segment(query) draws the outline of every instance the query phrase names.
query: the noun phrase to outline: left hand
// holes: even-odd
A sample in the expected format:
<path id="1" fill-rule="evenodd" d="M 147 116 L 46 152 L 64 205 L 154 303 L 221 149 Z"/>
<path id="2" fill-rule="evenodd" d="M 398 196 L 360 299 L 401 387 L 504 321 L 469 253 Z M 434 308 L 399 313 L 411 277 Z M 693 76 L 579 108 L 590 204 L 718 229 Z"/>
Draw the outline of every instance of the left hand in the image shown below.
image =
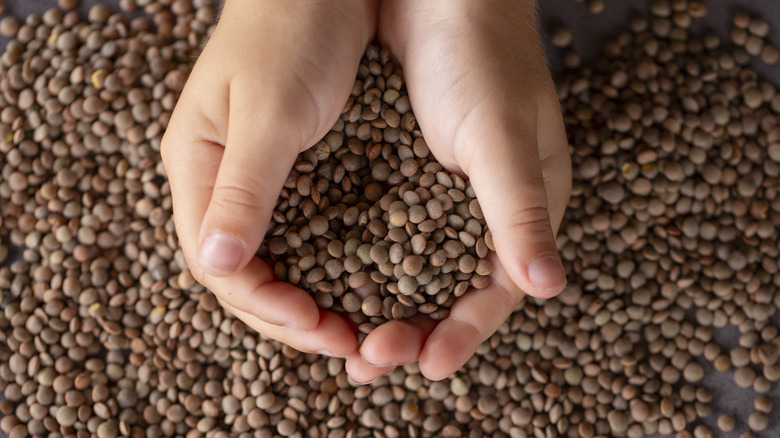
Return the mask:
<path id="1" fill-rule="evenodd" d="M 567 282 L 554 239 L 572 189 L 569 149 L 556 91 L 547 67 L 536 25 L 533 0 L 523 0 L 509 3 L 498 0 L 475 2 L 470 0 L 430 1 L 397 0 L 380 4 L 379 38 L 402 64 L 415 114 L 431 150 L 443 167 L 470 178 L 493 236 L 497 254 L 491 255 L 494 269 L 489 287 L 471 291 L 457 299 L 448 317 L 437 323 L 423 316 L 411 321 L 391 321 L 375 329 L 365 339 L 360 350 L 347 357 L 347 371 L 354 380 L 365 383 L 391 371 L 396 366 L 419 361 L 420 370 L 428 379 L 441 380 L 459 369 L 511 314 L 525 293 L 545 299 L 561 292 Z"/>

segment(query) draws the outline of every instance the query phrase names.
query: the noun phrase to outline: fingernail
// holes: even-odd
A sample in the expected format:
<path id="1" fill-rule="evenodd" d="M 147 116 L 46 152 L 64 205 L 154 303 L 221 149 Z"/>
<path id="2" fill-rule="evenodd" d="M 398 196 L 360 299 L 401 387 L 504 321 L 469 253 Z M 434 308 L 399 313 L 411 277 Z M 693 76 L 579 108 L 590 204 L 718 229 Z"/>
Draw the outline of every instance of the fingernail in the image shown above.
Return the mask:
<path id="1" fill-rule="evenodd" d="M 393 362 L 385 364 L 377 364 L 370 362 L 364 358 L 363 357 L 363 361 L 367 364 L 373 367 L 378 368 L 395 367 L 399 365 L 399 362 Z"/>
<path id="2" fill-rule="evenodd" d="M 300 330 L 300 327 L 297 325 L 293 323 L 287 323 L 289 324 L 284 324 L 284 326 L 290 329 L 295 330 Z"/>
<path id="3" fill-rule="evenodd" d="M 359 385 L 369 385 L 375 381 L 376 379 L 376 378 L 365 382 L 359 381 L 355 379 L 351 376 L 348 376 L 352 381 Z"/>
<path id="4" fill-rule="evenodd" d="M 229 236 L 221 234 L 212 234 L 205 239 L 201 246 L 199 254 L 199 263 L 214 274 L 227 275 L 233 273 L 237 268 L 243 257 L 243 245 L 237 240 Z"/>
<path id="5" fill-rule="evenodd" d="M 318 354 L 331 357 L 339 357 L 333 351 L 327 350 L 320 350 L 319 349 Z"/>
<path id="6" fill-rule="evenodd" d="M 366 364 L 376 368 L 387 367 L 393 367 L 397 366 L 400 362 L 393 362 L 386 364 L 378 364 L 371 362 L 370 361 L 366 359 L 365 355 L 363 355 L 362 351 L 359 351 L 360 355 L 362 359 Z"/>
<path id="7" fill-rule="evenodd" d="M 566 277 L 560 260 L 554 256 L 543 256 L 536 259 L 529 264 L 528 273 L 530 281 L 536 286 L 547 289 L 551 289 L 560 287 L 566 283 Z"/>

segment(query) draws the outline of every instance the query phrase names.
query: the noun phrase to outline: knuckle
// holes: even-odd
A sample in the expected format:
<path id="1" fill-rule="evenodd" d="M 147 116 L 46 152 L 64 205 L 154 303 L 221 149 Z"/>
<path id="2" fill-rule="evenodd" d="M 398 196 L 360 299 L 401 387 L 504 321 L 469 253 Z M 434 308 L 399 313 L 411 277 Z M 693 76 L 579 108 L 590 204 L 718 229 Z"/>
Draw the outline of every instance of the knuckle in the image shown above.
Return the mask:
<path id="1" fill-rule="evenodd" d="M 515 232 L 525 234 L 531 233 L 548 232 L 551 230 L 550 216 L 548 210 L 543 207 L 535 206 L 520 209 L 510 216 L 510 232 Z"/>
<path id="2" fill-rule="evenodd" d="M 216 208 L 219 212 L 244 212 L 248 211 L 253 212 L 260 209 L 261 198 L 258 193 L 243 186 L 235 184 L 228 184 L 216 186 L 212 194 L 211 206 Z"/>

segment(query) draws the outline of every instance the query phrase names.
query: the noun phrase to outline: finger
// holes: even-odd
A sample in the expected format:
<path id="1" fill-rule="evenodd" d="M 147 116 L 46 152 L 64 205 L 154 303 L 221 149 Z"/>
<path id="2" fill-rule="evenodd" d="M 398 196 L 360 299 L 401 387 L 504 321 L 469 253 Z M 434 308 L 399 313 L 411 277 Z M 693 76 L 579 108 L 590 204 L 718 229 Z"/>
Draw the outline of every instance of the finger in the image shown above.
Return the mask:
<path id="1" fill-rule="evenodd" d="M 463 366 L 471 357 L 480 345 L 494 333 L 502 325 L 518 304 L 523 295 L 493 254 L 491 258 L 494 266 L 494 272 L 489 286 L 479 290 L 470 290 L 455 301 L 448 317 L 441 321 L 427 338 L 419 359 L 420 372 L 427 378 L 433 380 L 441 380 L 451 375 Z"/>
<path id="2" fill-rule="evenodd" d="M 556 181 L 560 178 L 567 180 L 566 173 L 559 168 L 551 173 L 551 181 L 545 181 L 541 167 L 542 158 L 536 140 L 539 127 L 552 123 L 557 126 L 560 113 L 540 112 L 526 116 L 532 123 L 518 122 L 505 115 L 494 114 L 489 109 L 483 116 L 474 118 L 476 122 L 463 125 L 457 139 L 466 143 L 455 148 L 472 148 L 467 170 L 486 220 L 492 234 L 495 247 L 501 261 L 516 284 L 529 294 L 539 297 L 549 297 L 560 293 L 566 285 L 566 278 L 556 244 L 549 209 L 547 190 L 549 184 L 567 185 Z M 562 145 L 567 149 L 564 135 Z"/>
<path id="3" fill-rule="evenodd" d="M 198 259 L 202 267 L 212 276 L 227 276 L 243 268 L 254 255 L 262 241 L 284 182 L 294 162 L 297 153 L 303 146 L 294 135 L 284 135 L 285 123 L 277 118 L 273 111 L 265 111 L 258 115 L 256 97 L 235 91 L 245 89 L 234 83 L 231 88 L 229 122 L 226 145 L 209 203 L 200 231 Z M 276 97 L 262 96 L 272 101 Z"/>
<path id="4" fill-rule="evenodd" d="M 379 377 L 387 374 L 393 371 L 396 366 L 391 366 L 379 367 L 371 365 L 364 361 L 358 350 L 346 357 L 345 369 L 349 377 L 356 382 L 362 384 L 367 384 Z"/>
<path id="5" fill-rule="evenodd" d="M 434 321 L 427 317 L 420 316 L 412 320 L 393 320 L 378 326 L 367 335 L 360 348 L 360 354 L 365 362 L 376 367 L 391 367 L 416 362 L 419 357 L 423 344 L 435 325 Z"/>
<path id="6" fill-rule="evenodd" d="M 316 303 L 308 293 L 288 283 L 281 281 L 277 281 L 271 267 L 257 257 L 253 257 L 249 264 L 241 270 L 228 278 L 222 277 L 213 277 L 207 273 L 203 273 L 203 282 L 210 290 L 219 291 L 218 297 L 232 306 L 266 323 L 277 325 L 283 325 L 293 328 L 305 330 L 315 329 L 319 322 L 320 314 Z"/>
<path id="7" fill-rule="evenodd" d="M 348 370 L 353 380 L 363 383 L 369 382 L 392 371 L 397 366 L 417 362 L 424 342 L 437 323 L 426 316 L 421 315 L 410 320 L 389 321 L 379 326 L 369 333 L 363 341 L 358 354 L 347 358 Z"/>
<path id="8" fill-rule="evenodd" d="M 356 352 L 357 348 L 357 342 L 355 334 L 344 319 L 335 313 L 330 311 L 320 310 L 319 324 L 313 330 L 299 330 L 270 324 L 257 319 L 250 314 L 232 306 L 224 300 L 219 300 L 225 309 L 258 332 L 269 338 L 279 341 L 305 353 L 314 353 L 334 357 L 346 357 Z"/>
<path id="9" fill-rule="evenodd" d="M 228 280 L 207 275 L 197 261 L 197 237 L 207 206 L 224 148 L 208 140 L 211 133 L 188 128 L 192 126 L 209 126 L 198 113 L 191 110 L 192 105 L 184 105 L 177 109 L 164 138 L 161 150 L 172 193 L 175 224 L 181 245 L 193 276 L 228 304 L 268 323 L 295 326 L 305 329 L 310 329 L 317 326 L 320 316 L 315 301 L 302 290 L 276 281 L 271 268 L 257 258 Z"/>

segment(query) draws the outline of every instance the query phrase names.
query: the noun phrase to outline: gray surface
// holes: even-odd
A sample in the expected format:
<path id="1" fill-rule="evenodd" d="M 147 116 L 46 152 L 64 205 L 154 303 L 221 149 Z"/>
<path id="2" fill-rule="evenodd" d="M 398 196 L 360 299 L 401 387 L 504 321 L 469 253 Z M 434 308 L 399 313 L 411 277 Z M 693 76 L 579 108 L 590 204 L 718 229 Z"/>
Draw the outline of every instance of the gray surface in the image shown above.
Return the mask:
<path id="1" fill-rule="evenodd" d="M 595 16 L 589 13 L 586 2 L 577 2 L 573 0 L 538 0 L 540 11 L 540 25 L 544 31 L 557 23 L 562 23 L 572 30 L 574 37 L 573 46 L 586 60 L 595 56 L 600 45 L 617 31 L 627 29 L 630 17 L 647 13 L 651 0 L 606 0 L 606 8 L 603 13 Z M 705 421 L 713 430 L 713 437 L 738 437 L 741 432 L 747 431 L 745 420 L 752 410 L 754 391 L 738 388 L 733 382 L 733 373 L 716 373 L 710 364 L 702 362 L 708 372 L 702 384 L 713 391 L 712 413 Z M 744 10 L 762 16 L 770 22 L 773 30 L 770 39 L 776 46 L 780 46 L 780 0 L 707 0 L 708 12 L 707 17 L 693 22 L 696 30 L 711 29 L 717 32 L 724 41 L 729 41 L 728 34 L 731 27 L 730 18 L 738 10 Z M 29 13 L 41 13 L 55 4 L 55 0 L 6 0 L 6 14 L 12 14 L 22 19 Z M 737 426 L 734 432 L 726 434 L 718 431 L 714 426 L 715 420 L 720 413 L 730 413 L 737 418 Z M 766 78 L 780 87 L 780 65 L 769 67 L 755 59 L 752 66 Z M 715 332 L 715 338 L 723 346 L 729 348 L 736 346 L 738 331 L 732 327 Z M 780 437 L 780 416 L 774 414 L 770 424 L 770 429 L 759 436 L 765 437 Z M 546 35 L 544 39 L 553 70 L 557 71 L 561 67 L 556 48 L 552 48 Z M 85 11 L 90 4 L 101 3 L 107 4 L 113 10 L 118 10 L 117 1 L 104 1 L 88 0 L 82 2 L 81 11 Z M 776 402 L 780 399 L 779 385 L 774 385 L 771 394 Z M 0 38 L 0 44 L 5 45 L 4 39 Z"/>
<path id="2" fill-rule="evenodd" d="M 537 0 L 540 13 L 540 25 L 545 32 L 553 23 L 564 23 L 573 33 L 573 48 L 586 59 L 594 57 L 602 43 L 617 31 L 629 29 L 629 18 L 638 15 L 647 15 L 652 0 L 605 0 L 606 6 L 604 13 L 594 15 L 589 13 L 586 0 L 581 1 L 569 0 Z M 699 32 L 705 29 L 715 31 L 723 41 L 730 41 L 731 18 L 735 12 L 744 10 L 754 15 L 761 16 L 771 24 L 772 31 L 769 38 L 776 46 L 780 46 L 780 0 L 704 0 L 708 9 L 707 16 L 693 21 L 693 32 Z M 770 67 L 757 60 L 750 65 L 765 77 L 780 87 L 780 64 Z M 545 39 L 553 70 L 557 69 L 560 65 L 555 55 L 556 49 Z"/>

